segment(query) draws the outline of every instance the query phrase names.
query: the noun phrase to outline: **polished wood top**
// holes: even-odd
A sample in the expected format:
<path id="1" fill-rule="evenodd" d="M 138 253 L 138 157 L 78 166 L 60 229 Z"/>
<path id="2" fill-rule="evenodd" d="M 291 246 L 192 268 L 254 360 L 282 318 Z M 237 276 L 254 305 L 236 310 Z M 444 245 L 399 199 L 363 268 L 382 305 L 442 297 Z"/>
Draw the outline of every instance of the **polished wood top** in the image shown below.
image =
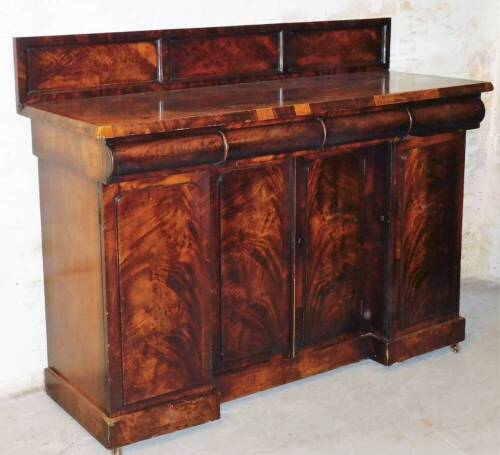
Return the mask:
<path id="1" fill-rule="evenodd" d="M 474 94 L 492 90 L 492 83 L 433 76 L 410 74 L 391 71 L 369 71 L 364 72 L 245 83 L 155 92 L 42 102 L 22 107 L 20 113 L 28 117 L 68 127 L 94 137 L 108 138 L 166 132 L 189 128 L 214 127 L 225 125 L 280 120 L 288 120 L 298 117 L 341 114 L 361 109 Z"/>

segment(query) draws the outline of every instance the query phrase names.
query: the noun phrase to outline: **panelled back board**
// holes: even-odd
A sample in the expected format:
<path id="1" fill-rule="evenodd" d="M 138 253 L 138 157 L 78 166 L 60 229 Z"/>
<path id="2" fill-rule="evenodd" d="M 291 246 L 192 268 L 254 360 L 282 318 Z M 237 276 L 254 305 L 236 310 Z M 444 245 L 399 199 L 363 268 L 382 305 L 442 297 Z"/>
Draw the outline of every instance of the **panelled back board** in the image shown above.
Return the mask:
<path id="1" fill-rule="evenodd" d="M 342 21 L 178 30 L 23 38 L 16 39 L 18 103 L 23 104 L 45 100 L 162 90 L 323 74 L 389 68 L 390 18 L 353 21 Z"/>

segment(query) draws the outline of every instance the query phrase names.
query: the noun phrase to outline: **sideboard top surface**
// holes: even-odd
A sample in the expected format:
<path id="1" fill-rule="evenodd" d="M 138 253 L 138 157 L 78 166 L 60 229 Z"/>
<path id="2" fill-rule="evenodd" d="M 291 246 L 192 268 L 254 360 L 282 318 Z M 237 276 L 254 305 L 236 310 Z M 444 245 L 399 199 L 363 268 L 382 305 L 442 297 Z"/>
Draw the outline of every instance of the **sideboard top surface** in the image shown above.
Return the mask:
<path id="1" fill-rule="evenodd" d="M 22 114 L 37 120 L 55 123 L 95 137 L 108 138 L 166 132 L 191 128 L 214 127 L 235 123 L 251 123 L 346 112 L 395 104 L 432 100 L 455 96 L 475 95 L 492 89 L 492 84 L 486 82 L 386 71 L 365 72 L 256 82 L 165 91 L 41 102 L 34 105 L 27 105 L 21 110 Z"/>
<path id="2" fill-rule="evenodd" d="M 108 138 L 169 132 L 178 130 L 211 127 L 230 127 L 267 122 L 285 121 L 314 116 L 335 116 L 361 110 L 377 109 L 389 105 L 479 94 L 492 89 L 491 83 L 402 73 L 389 71 L 391 18 L 313 22 L 79 35 L 14 38 L 18 111 L 33 119 L 72 129 L 93 137 Z"/>

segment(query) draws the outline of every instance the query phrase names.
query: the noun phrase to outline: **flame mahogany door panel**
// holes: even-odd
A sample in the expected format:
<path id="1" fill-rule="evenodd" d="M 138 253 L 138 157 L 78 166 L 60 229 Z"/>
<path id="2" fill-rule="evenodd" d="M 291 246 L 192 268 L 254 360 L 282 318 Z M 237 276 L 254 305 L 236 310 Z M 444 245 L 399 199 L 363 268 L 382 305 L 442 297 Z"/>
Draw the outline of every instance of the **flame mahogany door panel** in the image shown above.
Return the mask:
<path id="1" fill-rule="evenodd" d="M 299 344 L 306 345 L 324 343 L 359 333 L 361 327 L 362 291 L 360 280 L 361 262 L 361 221 L 363 217 L 363 195 L 365 156 L 363 149 L 312 160 L 299 160 L 297 168 L 299 206 L 297 211 L 299 219 L 297 243 L 299 262 L 298 272 L 303 276 L 303 287 L 299 289 L 298 320 L 302 322 L 302 330 L 299 334 Z"/>
<path id="2" fill-rule="evenodd" d="M 166 176 L 162 178 L 121 183 L 115 197 L 116 230 L 118 261 L 124 403 L 128 404 L 152 397 L 208 384 L 211 380 L 211 357 L 209 346 L 210 289 L 208 256 L 209 246 L 209 179 L 206 171 Z"/>
<path id="3" fill-rule="evenodd" d="M 419 324 L 432 322 L 439 318 L 457 317 L 459 309 L 459 290 L 461 243 L 461 220 L 465 142 L 465 132 L 438 135 L 427 138 L 414 138 L 400 144 L 394 150 L 395 170 L 395 183 L 400 190 L 395 192 L 395 208 L 394 289 L 398 296 L 394 322 L 396 331 L 404 330 Z"/>
<path id="4" fill-rule="evenodd" d="M 215 331 L 219 338 L 214 360 L 217 371 L 225 371 L 265 361 L 276 355 L 286 355 L 290 349 L 290 246 L 289 171 L 290 163 L 273 162 L 268 164 L 226 171 L 218 177 L 220 272 L 220 285 L 218 327 Z"/>

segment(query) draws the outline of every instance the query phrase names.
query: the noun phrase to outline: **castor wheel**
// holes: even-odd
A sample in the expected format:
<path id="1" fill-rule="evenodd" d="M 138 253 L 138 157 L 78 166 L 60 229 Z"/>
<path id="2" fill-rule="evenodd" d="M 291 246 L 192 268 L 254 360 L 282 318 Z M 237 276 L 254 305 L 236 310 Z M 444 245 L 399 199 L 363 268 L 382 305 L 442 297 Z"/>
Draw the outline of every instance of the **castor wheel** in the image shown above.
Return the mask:
<path id="1" fill-rule="evenodd" d="M 450 350 L 451 349 L 453 353 L 459 353 L 460 351 L 460 346 L 457 342 L 457 344 L 453 344 L 450 346 Z"/>
<path id="2" fill-rule="evenodd" d="M 113 454 L 111 455 L 122 455 L 122 449 L 120 448 L 114 448 L 111 453 Z"/>

